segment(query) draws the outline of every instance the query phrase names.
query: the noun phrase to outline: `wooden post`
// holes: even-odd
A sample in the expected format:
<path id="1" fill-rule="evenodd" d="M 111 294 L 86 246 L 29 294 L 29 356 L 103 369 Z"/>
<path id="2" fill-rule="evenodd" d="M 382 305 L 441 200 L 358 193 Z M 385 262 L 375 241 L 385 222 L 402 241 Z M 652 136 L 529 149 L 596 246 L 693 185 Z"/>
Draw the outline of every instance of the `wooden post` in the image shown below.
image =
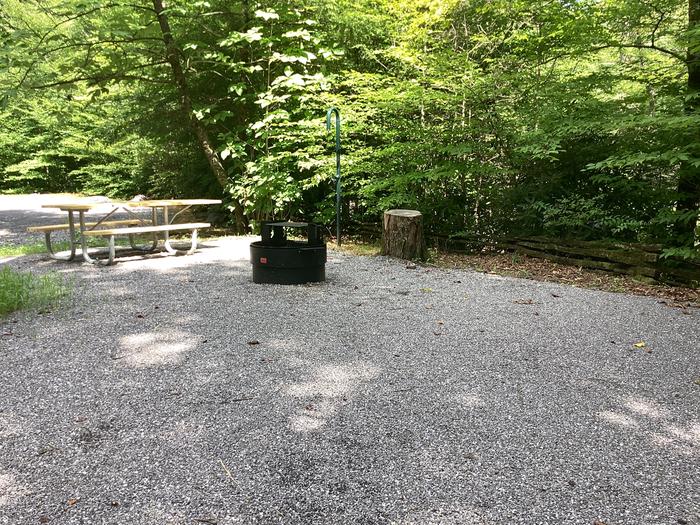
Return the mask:
<path id="1" fill-rule="evenodd" d="M 385 212 L 383 218 L 382 249 L 381 254 L 409 260 L 425 259 L 425 245 L 423 237 L 423 218 L 420 212 L 413 210 L 394 209 Z"/>

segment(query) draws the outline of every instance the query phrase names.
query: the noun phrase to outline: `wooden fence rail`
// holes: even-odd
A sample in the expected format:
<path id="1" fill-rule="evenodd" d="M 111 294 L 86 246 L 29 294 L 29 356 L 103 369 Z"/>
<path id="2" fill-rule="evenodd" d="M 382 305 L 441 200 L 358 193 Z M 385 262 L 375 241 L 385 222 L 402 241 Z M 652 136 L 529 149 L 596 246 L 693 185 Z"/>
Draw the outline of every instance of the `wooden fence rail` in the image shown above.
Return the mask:
<path id="1" fill-rule="evenodd" d="M 641 244 L 594 241 L 579 241 L 556 239 L 541 237 L 532 237 L 528 238 L 508 239 L 502 243 L 501 247 L 530 256 L 547 259 L 559 263 L 600 270 L 650 279 L 671 284 L 696 285 L 700 283 L 700 264 L 673 258 L 661 258 L 662 246 L 655 244 Z"/>

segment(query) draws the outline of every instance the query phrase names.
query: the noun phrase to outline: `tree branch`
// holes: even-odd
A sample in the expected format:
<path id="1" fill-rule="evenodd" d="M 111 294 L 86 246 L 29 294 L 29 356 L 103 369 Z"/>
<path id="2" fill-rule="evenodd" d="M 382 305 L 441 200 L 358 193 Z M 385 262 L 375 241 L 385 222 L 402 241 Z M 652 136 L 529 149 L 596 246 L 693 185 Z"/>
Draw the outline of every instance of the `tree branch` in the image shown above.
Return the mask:
<path id="1" fill-rule="evenodd" d="M 661 12 L 660 11 L 660 16 L 652 31 L 651 36 L 651 46 L 655 46 L 655 41 L 656 33 L 664 19 L 665 19 L 665 13 Z"/>
<path id="2" fill-rule="evenodd" d="M 686 63 L 686 58 L 682 55 L 666 48 L 661 47 L 652 43 L 650 44 L 608 44 L 591 48 L 590 51 L 594 52 L 606 49 L 620 49 L 625 48 L 644 49 L 657 51 L 675 58 L 681 62 Z"/>
<path id="3" fill-rule="evenodd" d="M 64 85 L 74 84 L 83 81 L 91 81 L 95 83 L 98 83 L 110 80 L 131 80 L 135 79 L 142 80 L 147 80 L 151 82 L 168 83 L 164 81 L 158 81 L 154 79 L 147 79 L 147 77 L 143 77 L 127 74 L 130 72 L 155 66 L 168 64 L 168 61 L 160 61 L 141 65 L 131 68 L 123 72 L 113 74 L 76 77 L 69 79 L 59 80 L 45 84 L 28 86 L 32 89 L 42 89 Z"/>
<path id="4" fill-rule="evenodd" d="M 86 10 L 63 19 L 56 23 L 42 35 L 33 50 L 33 53 L 38 53 L 40 47 L 48 37 L 50 35 L 58 28 L 63 25 L 101 10 L 122 7 L 129 7 L 155 13 L 154 9 L 144 6 L 136 4 L 130 4 L 112 3 L 94 7 L 94 8 Z M 28 74 L 28 70 L 24 75 L 18 86 L 21 87 L 26 80 Z M 35 1 L 36 5 L 43 11 L 46 11 L 40 1 Z M 35 61 L 32 66 L 37 62 Z"/>
<path id="5" fill-rule="evenodd" d="M 62 50 L 80 47 L 93 47 L 105 44 L 115 44 L 134 43 L 140 41 L 156 41 L 160 43 L 161 39 L 157 37 L 136 37 L 132 38 L 119 40 L 115 39 L 108 39 L 91 42 L 72 42 L 46 50 L 42 52 L 43 56 Z"/>

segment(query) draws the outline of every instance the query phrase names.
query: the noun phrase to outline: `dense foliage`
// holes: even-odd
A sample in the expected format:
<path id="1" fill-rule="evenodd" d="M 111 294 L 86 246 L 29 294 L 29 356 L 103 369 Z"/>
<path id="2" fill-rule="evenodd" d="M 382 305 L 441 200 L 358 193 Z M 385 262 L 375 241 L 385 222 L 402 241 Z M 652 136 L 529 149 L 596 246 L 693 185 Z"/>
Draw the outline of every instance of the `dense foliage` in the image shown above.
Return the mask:
<path id="1" fill-rule="evenodd" d="M 0 0 L 0 97 L 0 188 L 4 191 L 80 191 L 121 196 L 143 193 L 155 196 L 224 195 L 232 210 L 231 220 L 240 230 L 272 217 L 312 218 L 330 225 L 333 220 L 333 141 L 324 128 L 325 109 L 337 105 L 343 117 L 343 182 L 345 219 L 353 224 L 375 222 L 383 210 L 402 206 L 422 210 L 432 234 L 466 234 L 483 242 L 504 236 L 533 234 L 665 243 L 675 253 L 691 256 L 700 199 L 700 148 L 697 103 L 698 6 L 677 0 L 585 0 L 572 3 L 555 0 L 361 0 L 177 1 L 139 0 L 129 3 L 88 0 Z"/>

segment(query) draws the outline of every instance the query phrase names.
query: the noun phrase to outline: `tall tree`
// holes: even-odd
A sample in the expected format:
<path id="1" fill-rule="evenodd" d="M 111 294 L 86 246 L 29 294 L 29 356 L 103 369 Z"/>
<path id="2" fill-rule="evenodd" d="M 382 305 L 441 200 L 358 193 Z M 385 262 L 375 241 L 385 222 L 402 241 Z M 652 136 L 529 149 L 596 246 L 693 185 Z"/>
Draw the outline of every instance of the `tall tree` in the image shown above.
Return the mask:
<path id="1" fill-rule="evenodd" d="M 153 0 L 153 6 L 159 25 L 165 47 L 166 58 L 172 69 L 173 80 L 179 93 L 182 108 L 196 136 L 202 151 L 207 160 L 212 172 L 223 189 L 227 189 L 229 183 L 227 173 L 217 152 L 210 139 L 204 124 L 196 115 L 193 109 L 187 80 L 180 59 L 180 50 L 175 42 L 165 9 L 163 0 Z M 247 222 L 240 202 L 234 198 L 233 205 L 237 231 L 243 234 L 247 229 Z"/>
<path id="2" fill-rule="evenodd" d="M 686 109 L 689 114 L 696 115 L 700 112 L 700 0 L 688 0 L 688 26 L 687 35 L 688 41 L 687 60 L 687 84 Z M 700 165 L 685 162 L 679 174 L 678 190 L 679 196 L 678 205 L 679 211 L 696 212 L 694 220 L 685 221 L 680 224 L 680 233 L 685 235 L 687 244 L 696 243 L 695 230 L 700 212 Z M 696 131 L 693 135 L 695 148 L 700 147 L 700 132 Z M 700 150 L 696 153 L 700 157 Z"/>

